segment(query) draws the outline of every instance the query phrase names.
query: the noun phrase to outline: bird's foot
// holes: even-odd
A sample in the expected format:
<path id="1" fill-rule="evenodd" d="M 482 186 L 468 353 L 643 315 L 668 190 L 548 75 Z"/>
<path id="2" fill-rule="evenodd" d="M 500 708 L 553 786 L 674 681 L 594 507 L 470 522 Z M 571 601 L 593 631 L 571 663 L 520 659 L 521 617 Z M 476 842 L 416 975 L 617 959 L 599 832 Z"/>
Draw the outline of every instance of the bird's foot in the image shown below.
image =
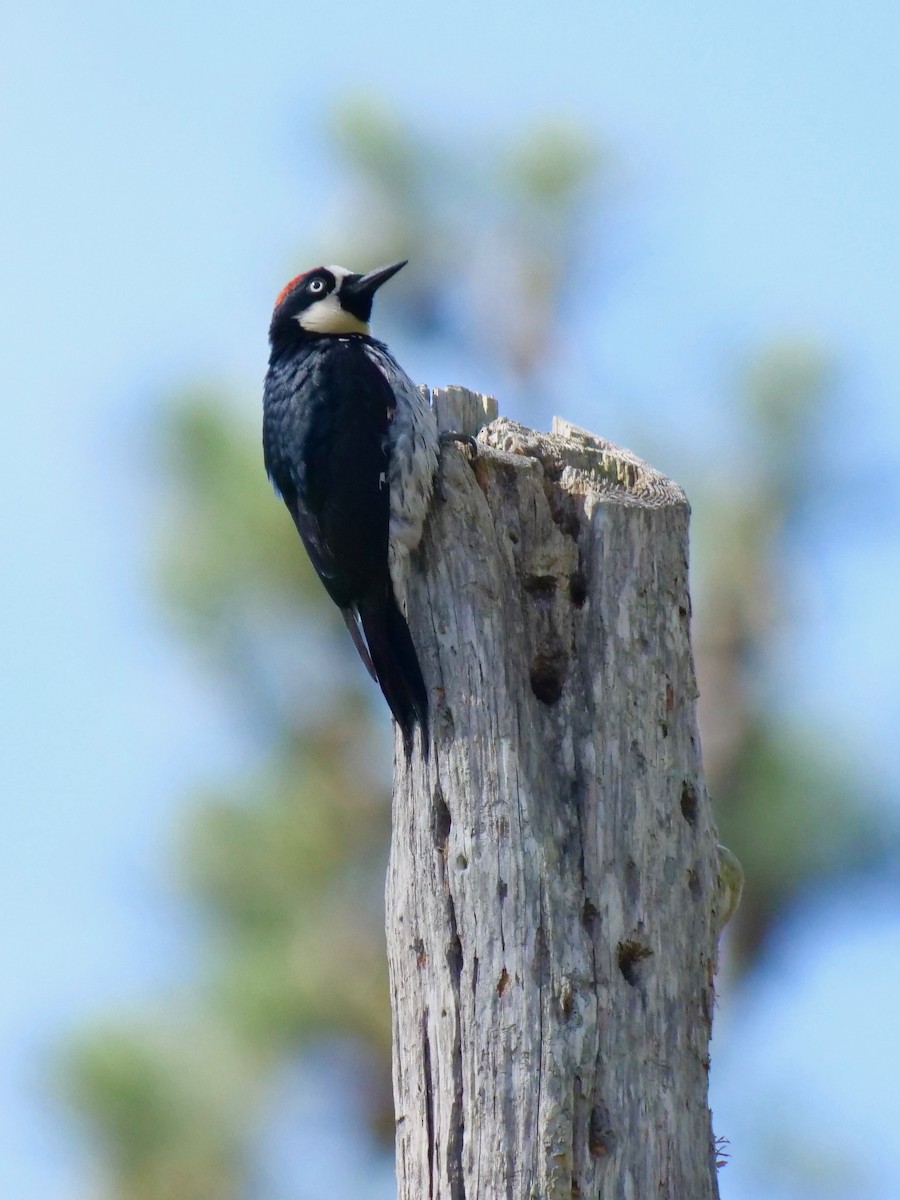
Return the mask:
<path id="1" fill-rule="evenodd" d="M 456 443 L 466 447 L 471 451 L 472 457 L 477 457 L 478 453 L 478 445 L 474 436 L 465 434 L 455 431 L 442 431 L 439 435 L 439 440 L 442 447 L 452 443 Z"/>
<path id="2" fill-rule="evenodd" d="M 471 464 L 478 455 L 478 447 L 475 437 L 455 431 L 442 431 L 439 435 L 439 442 L 442 449 L 448 445 L 454 443 L 459 444 L 467 460 Z M 436 487 L 441 500 L 446 503 L 448 497 L 444 485 L 444 465 L 442 461 L 438 469 Z"/>

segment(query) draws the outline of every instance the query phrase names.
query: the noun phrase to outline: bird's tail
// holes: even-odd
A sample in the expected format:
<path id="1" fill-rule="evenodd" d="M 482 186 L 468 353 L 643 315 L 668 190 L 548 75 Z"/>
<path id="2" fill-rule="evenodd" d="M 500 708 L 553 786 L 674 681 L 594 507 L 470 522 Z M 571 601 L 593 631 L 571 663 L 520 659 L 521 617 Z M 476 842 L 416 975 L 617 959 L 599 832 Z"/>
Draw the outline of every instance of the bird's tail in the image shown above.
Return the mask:
<path id="1" fill-rule="evenodd" d="M 383 594 L 359 604 L 358 612 L 376 677 L 393 715 L 401 730 L 407 760 L 411 758 L 415 725 L 421 726 L 423 753 L 428 756 L 428 697 L 417 654 L 407 622 L 395 598 L 392 586 L 388 583 Z"/>

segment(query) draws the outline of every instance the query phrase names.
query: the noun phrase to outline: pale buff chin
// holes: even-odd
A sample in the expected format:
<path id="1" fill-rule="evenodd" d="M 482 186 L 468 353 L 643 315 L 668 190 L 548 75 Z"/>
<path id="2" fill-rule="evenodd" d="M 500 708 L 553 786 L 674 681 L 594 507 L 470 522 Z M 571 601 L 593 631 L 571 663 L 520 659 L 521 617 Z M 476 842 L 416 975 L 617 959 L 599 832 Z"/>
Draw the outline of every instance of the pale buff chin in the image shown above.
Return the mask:
<path id="1" fill-rule="evenodd" d="M 311 333 L 328 334 L 369 334 L 369 325 L 354 316 L 341 307 L 336 295 L 332 294 L 312 305 L 301 313 L 296 318 L 303 329 Z"/>

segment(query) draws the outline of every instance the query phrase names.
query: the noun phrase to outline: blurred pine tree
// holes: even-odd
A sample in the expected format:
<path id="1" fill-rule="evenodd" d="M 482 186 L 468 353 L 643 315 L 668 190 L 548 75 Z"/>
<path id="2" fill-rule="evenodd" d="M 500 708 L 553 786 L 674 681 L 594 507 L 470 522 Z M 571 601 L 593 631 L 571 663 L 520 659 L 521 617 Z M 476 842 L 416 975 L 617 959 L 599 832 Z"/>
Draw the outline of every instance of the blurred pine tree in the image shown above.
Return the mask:
<path id="1" fill-rule="evenodd" d="M 130 1025 L 113 1022 L 77 1036 L 62 1057 L 67 1096 L 92 1133 L 110 1193 L 121 1200 L 226 1200 L 260 1194 L 254 1167 L 268 1089 L 286 1063 L 319 1041 L 340 1038 L 357 1047 L 369 1120 L 387 1141 L 392 1134 L 388 1008 L 382 898 L 389 829 L 389 754 L 383 705 L 360 669 L 342 624 L 309 567 L 291 525 L 263 476 L 258 430 L 213 392 L 182 395 L 163 417 L 162 466 L 167 515 L 160 545 L 164 598 L 171 619 L 217 675 L 259 747 L 258 769 L 226 790 L 192 800 L 181 861 L 188 892 L 205 913 L 210 944 L 192 996 L 174 1011 L 162 1000 L 156 1017 Z M 808 345 L 784 343 L 757 357 L 745 375 L 736 404 L 741 467 L 722 479 L 706 466 L 694 485 L 697 619 L 695 626 L 707 774 L 725 841 L 744 863 L 748 882 L 730 940 L 745 967 L 760 953 L 767 930 L 800 888 L 829 879 L 879 850 L 844 763 L 812 735 L 782 721 L 773 658 L 791 620 L 788 536 L 813 495 L 815 428 L 831 375 L 826 359 Z M 348 211 L 367 213 L 366 225 L 340 217 L 296 261 L 332 260 L 338 244 L 345 262 L 365 266 L 403 256 L 414 260 L 379 303 L 410 334 L 446 347 L 461 365 L 488 361 L 525 396 L 541 396 L 563 315 L 594 300 L 566 286 L 611 178 L 609 158 L 577 129 L 548 123 L 514 145 L 425 143 L 388 112 L 359 101 L 336 112 L 330 132 L 343 164 Z M 492 282 L 500 270 L 511 280 L 499 304 Z"/>

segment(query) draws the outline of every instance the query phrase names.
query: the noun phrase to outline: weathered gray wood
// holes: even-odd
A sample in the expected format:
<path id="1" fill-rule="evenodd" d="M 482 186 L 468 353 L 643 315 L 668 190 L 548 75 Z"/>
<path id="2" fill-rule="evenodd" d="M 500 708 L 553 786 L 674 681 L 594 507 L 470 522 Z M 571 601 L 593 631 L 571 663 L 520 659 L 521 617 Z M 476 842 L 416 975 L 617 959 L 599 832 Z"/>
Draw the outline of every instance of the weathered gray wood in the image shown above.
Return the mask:
<path id="1" fill-rule="evenodd" d="M 481 430 L 477 460 L 452 444 L 443 454 L 442 481 L 408 585 L 408 615 L 432 698 L 434 747 L 427 762 L 417 752 L 408 767 L 397 741 L 387 924 L 393 1010 L 399 1200 L 570 1200 L 574 1197 L 711 1200 L 718 1192 L 706 1089 L 718 905 L 716 838 L 702 775 L 696 722 L 687 573 L 688 506 L 681 489 L 631 455 L 558 419 L 547 436 L 500 418 Z M 472 431 L 491 414 L 478 397 L 455 407 L 443 393 L 436 400 L 443 424 Z"/>
<path id="2" fill-rule="evenodd" d="M 486 424 L 494 420 L 498 415 L 496 398 L 474 392 L 456 385 L 452 385 L 445 388 L 430 389 L 431 400 L 440 430 L 449 430 L 474 436 Z"/>

